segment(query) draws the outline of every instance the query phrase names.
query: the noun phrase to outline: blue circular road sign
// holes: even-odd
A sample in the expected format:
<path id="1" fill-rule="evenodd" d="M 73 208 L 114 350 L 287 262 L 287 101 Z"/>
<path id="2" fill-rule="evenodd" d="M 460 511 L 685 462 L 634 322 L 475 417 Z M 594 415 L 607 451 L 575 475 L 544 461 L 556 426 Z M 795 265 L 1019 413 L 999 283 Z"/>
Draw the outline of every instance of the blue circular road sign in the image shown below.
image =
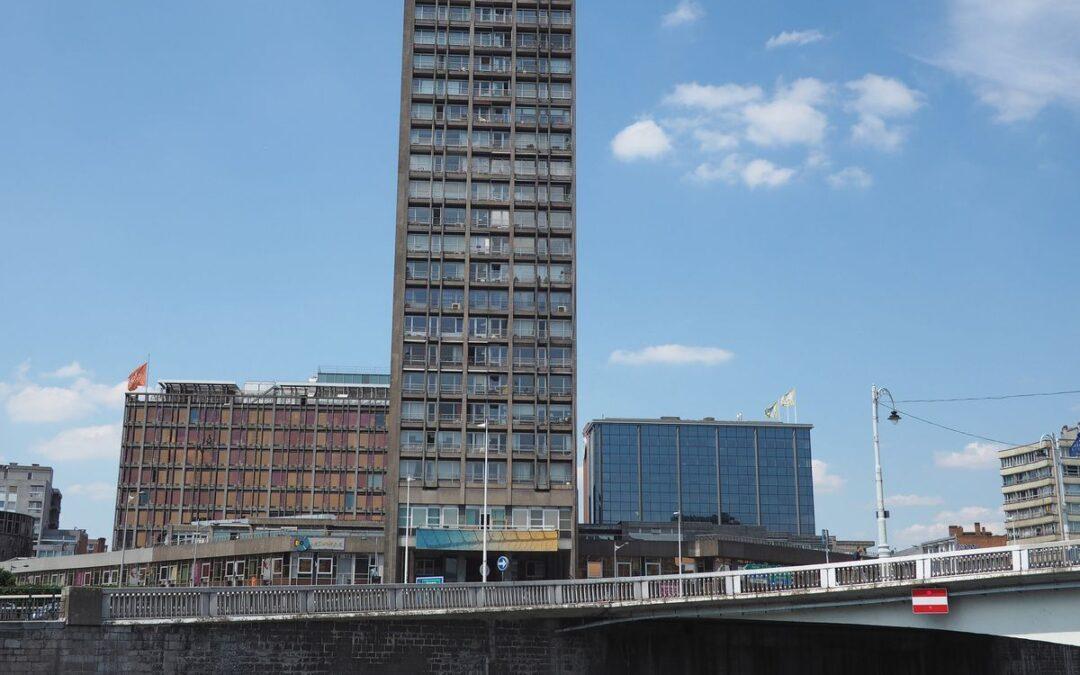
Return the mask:
<path id="1" fill-rule="evenodd" d="M 504 572 L 508 569 L 510 562 L 509 558 L 504 555 L 497 558 L 497 567 L 500 572 Z"/>

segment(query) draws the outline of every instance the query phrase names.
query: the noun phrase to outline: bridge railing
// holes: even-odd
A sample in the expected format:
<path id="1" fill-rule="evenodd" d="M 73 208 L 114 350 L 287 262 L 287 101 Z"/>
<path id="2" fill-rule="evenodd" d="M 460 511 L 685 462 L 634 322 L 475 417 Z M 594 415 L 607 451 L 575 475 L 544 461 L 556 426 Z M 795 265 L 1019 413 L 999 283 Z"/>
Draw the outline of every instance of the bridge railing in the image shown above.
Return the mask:
<path id="1" fill-rule="evenodd" d="M 1036 574 L 1080 567 L 1080 542 L 1059 542 L 1050 544 L 981 549 L 820 565 L 627 578 L 505 583 L 399 584 L 360 586 L 102 589 L 102 618 L 106 621 L 127 621 L 253 618 L 354 614 L 381 615 L 521 609 L 621 606 L 722 600 L 832 592 L 883 586 L 906 586 L 999 576 Z"/>

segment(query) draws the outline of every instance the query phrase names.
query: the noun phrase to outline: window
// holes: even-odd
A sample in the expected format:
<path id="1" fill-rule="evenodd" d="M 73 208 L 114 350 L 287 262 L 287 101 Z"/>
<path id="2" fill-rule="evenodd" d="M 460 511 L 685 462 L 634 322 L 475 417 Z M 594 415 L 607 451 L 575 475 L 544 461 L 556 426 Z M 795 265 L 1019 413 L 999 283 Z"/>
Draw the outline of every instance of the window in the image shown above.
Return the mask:
<path id="1" fill-rule="evenodd" d="M 532 483 L 534 480 L 534 464 L 530 461 L 515 461 L 512 466 L 512 477 L 514 483 Z"/>
<path id="2" fill-rule="evenodd" d="M 319 557 L 317 563 L 317 572 L 318 576 L 331 576 L 333 573 L 334 563 L 334 559 L 330 557 Z"/>

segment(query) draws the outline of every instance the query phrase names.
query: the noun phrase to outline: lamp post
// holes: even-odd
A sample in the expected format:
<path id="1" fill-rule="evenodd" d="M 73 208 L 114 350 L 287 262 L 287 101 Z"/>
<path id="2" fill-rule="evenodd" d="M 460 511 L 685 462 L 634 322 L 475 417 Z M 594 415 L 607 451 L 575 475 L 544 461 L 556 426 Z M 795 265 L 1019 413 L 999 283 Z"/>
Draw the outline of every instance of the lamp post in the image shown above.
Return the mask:
<path id="1" fill-rule="evenodd" d="M 126 557 L 127 539 L 126 535 L 128 530 L 127 523 L 127 509 L 125 508 L 123 517 L 122 536 L 122 540 L 121 557 L 119 573 L 118 586 L 124 586 L 124 577 Z M 136 495 L 129 495 L 128 500 L 130 502 L 132 496 L 135 496 L 136 506 L 136 510 L 143 495 L 149 492 L 145 489 L 141 489 L 134 494 Z"/>
<path id="2" fill-rule="evenodd" d="M 1070 536 L 1069 532 L 1068 521 L 1065 513 L 1066 505 L 1063 480 L 1063 467 L 1056 435 L 1052 434 L 1044 434 L 1039 441 L 1048 441 L 1050 444 L 1050 457 L 1053 467 L 1055 479 L 1055 487 L 1058 494 L 1058 511 L 1059 529 L 1062 540 L 1069 540 Z"/>
<path id="3" fill-rule="evenodd" d="M 872 418 L 873 440 L 875 459 L 875 480 L 877 507 L 876 514 L 878 529 L 878 539 L 877 554 L 879 558 L 887 558 L 892 556 L 892 550 L 887 541 L 887 525 L 886 521 L 889 515 L 885 508 L 885 501 L 878 427 L 879 416 L 878 412 L 881 395 L 887 396 L 892 408 L 888 420 L 897 425 L 901 418 L 896 409 L 895 402 L 891 393 L 888 389 L 872 385 Z"/>
<path id="4" fill-rule="evenodd" d="M 682 517 L 681 510 L 673 512 L 673 514 L 677 519 L 677 533 L 678 541 L 677 550 L 678 552 L 677 567 L 679 579 L 679 592 L 681 597 L 683 591 L 683 587 L 682 578 L 683 574 L 682 553 L 682 531 L 681 527 L 682 523 Z"/>
<path id="5" fill-rule="evenodd" d="M 489 571 L 488 558 L 487 552 L 489 520 L 488 513 L 488 487 L 489 475 L 488 471 L 489 451 L 489 428 L 488 421 L 486 420 L 478 426 L 484 429 L 483 505 L 481 514 L 482 526 L 482 559 L 481 568 L 482 582 L 487 584 Z"/>
<path id="6" fill-rule="evenodd" d="M 409 583 L 409 573 L 408 569 L 409 555 L 409 539 L 411 535 L 411 523 L 412 519 L 411 504 L 411 483 L 416 477 L 409 475 L 405 477 L 407 488 L 407 501 L 406 506 L 407 510 L 406 525 L 406 535 L 405 542 L 403 578 L 404 583 Z"/>
<path id="7" fill-rule="evenodd" d="M 620 549 L 630 544 L 630 542 L 625 542 L 620 545 L 617 541 L 613 541 L 614 554 L 613 554 L 614 578 L 618 579 L 619 577 L 617 554 Z"/>

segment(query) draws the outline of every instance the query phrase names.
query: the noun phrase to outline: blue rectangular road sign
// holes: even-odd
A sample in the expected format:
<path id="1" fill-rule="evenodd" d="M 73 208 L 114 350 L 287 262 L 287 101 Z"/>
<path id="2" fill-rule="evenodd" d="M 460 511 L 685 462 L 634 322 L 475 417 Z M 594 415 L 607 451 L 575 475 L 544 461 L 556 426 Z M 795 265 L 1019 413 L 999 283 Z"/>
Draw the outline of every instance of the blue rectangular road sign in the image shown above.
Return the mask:
<path id="1" fill-rule="evenodd" d="M 421 584 L 444 584 L 444 577 L 440 576 L 431 576 L 429 577 L 417 577 L 414 583 Z"/>

